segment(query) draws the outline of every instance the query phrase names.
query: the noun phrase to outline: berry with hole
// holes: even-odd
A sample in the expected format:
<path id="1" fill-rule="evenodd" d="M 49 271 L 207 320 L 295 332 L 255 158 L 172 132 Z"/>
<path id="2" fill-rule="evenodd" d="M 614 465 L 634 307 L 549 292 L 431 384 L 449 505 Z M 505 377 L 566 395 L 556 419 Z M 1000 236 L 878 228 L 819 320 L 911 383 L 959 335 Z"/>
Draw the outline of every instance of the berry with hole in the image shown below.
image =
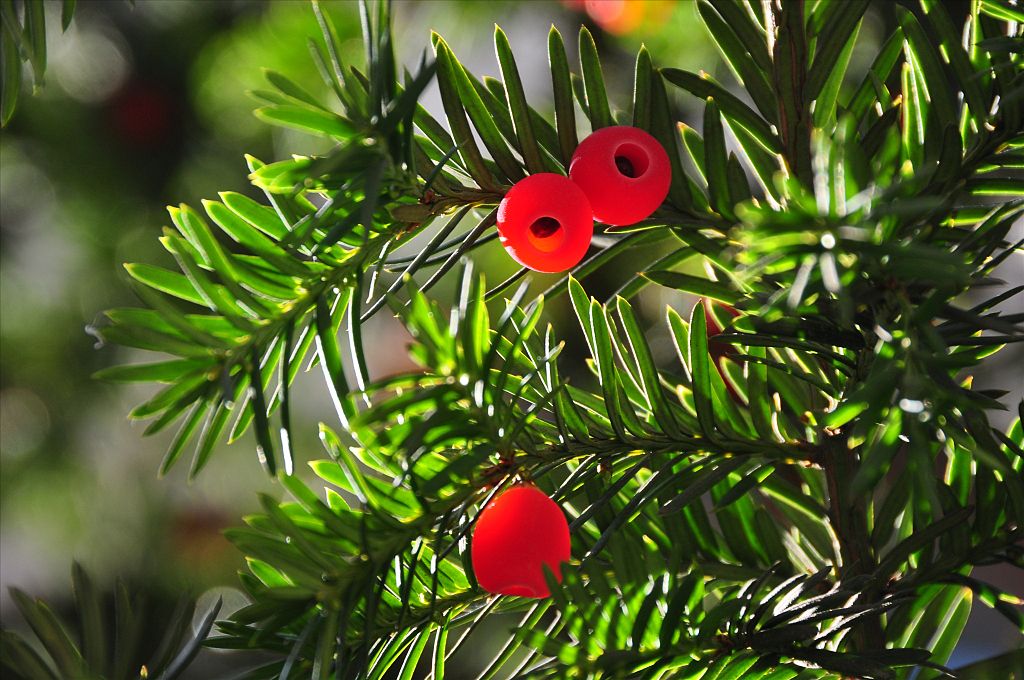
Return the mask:
<path id="1" fill-rule="evenodd" d="M 593 234 L 593 214 L 585 193 L 566 177 L 551 173 L 538 173 L 530 176 L 516 183 L 504 197 L 498 208 L 497 227 L 501 242 L 511 257 L 522 265 L 536 271 L 550 273 L 565 271 L 578 263 L 585 256 Z"/>
<path id="2" fill-rule="evenodd" d="M 612 226 L 626 226 L 647 218 L 660 206 L 667 196 L 671 180 L 671 168 L 668 154 L 656 139 L 641 129 L 628 126 L 611 126 L 595 131 L 580 143 L 572 157 L 569 173 L 570 179 L 580 187 L 589 199 L 596 220 Z"/>
<path id="3" fill-rule="evenodd" d="M 471 542 L 471 556 L 474 574 L 481 587 L 491 593 L 536 598 L 548 597 L 550 593 L 544 575 L 544 565 L 551 569 L 560 583 L 561 579 L 560 565 L 570 559 L 570 539 L 568 523 L 560 507 L 536 487 L 530 484 L 520 484 L 510 488 L 493 499 L 481 512 L 476 522 Z"/>

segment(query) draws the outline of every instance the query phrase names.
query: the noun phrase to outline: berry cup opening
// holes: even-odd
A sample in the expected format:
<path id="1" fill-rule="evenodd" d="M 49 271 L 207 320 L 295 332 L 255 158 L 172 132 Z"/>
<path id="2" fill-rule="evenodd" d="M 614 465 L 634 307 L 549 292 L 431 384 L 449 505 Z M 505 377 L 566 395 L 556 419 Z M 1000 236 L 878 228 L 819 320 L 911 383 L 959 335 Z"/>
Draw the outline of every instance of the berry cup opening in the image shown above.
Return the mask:
<path id="1" fill-rule="evenodd" d="M 643 176 L 647 171 L 649 167 L 649 161 L 647 153 L 640 147 L 629 143 L 619 145 L 615 152 L 614 161 L 619 172 L 624 176 L 631 179 L 636 179 Z"/>
<path id="2" fill-rule="evenodd" d="M 565 231 L 558 220 L 549 216 L 542 216 L 530 224 L 528 232 L 529 243 L 542 252 L 550 252 L 560 247 L 565 239 Z"/>
<path id="3" fill-rule="evenodd" d="M 524 584 L 512 584 L 504 587 L 501 592 L 506 595 L 534 598 L 541 597 L 542 593 L 540 593 L 535 589 Z"/>

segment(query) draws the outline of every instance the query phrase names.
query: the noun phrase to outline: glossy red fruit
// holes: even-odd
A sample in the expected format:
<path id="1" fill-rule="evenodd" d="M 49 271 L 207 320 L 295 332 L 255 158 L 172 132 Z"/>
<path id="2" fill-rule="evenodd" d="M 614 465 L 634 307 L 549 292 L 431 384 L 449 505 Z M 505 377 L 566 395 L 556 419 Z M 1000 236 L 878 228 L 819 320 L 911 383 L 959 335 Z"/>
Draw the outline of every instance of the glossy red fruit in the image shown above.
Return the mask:
<path id="1" fill-rule="evenodd" d="M 738 310 L 725 303 L 716 303 L 709 299 L 704 299 L 704 307 L 709 353 L 716 362 L 736 353 L 734 345 L 728 343 L 715 340 L 714 336 L 721 334 L 724 330 L 719 324 L 712 309 L 713 304 L 723 311 L 730 317 L 735 319 L 739 314 Z M 723 314 L 719 312 L 717 317 L 722 318 Z"/>
<path id="2" fill-rule="evenodd" d="M 568 523 L 561 508 L 534 485 L 522 484 L 510 488 L 496 497 L 481 512 L 474 529 L 471 546 L 471 555 L 474 573 L 481 587 L 490 593 L 537 598 L 549 597 L 550 593 L 544 577 L 543 565 L 547 565 L 561 582 L 560 564 L 570 559 L 570 539 Z"/>
<path id="3" fill-rule="evenodd" d="M 725 313 L 719 312 L 717 317 L 725 319 L 725 314 L 732 318 L 739 316 L 739 311 L 726 303 L 716 303 L 709 299 L 704 299 L 704 310 L 706 325 L 706 332 L 708 340 L 708 351 L 730 394 L 734 401 L 742 403 L 742 399 L 729 378 L 724 364 L 726 359 L 736 354 L 735 346 L 729 343 L 716 340 L 714 337 L 724 332 L 724 328 L 720 326 L 712 310 L 712 305 L 715 305 Z"/>
<path id="4" fill-rule="evenodd" d="M 522 265 L 536 271 L 549 273 L 565 271 L 578 263 L 587 252 L 593 233 L 593 214 L 586 195 L 566 177 L 551 173 L 540 173 L 529 176 L 515 184 L 500 203 L 497 218 L 497 227 L 502 244 L 512 257 Z"/>
<path id="5" fill-rule="evenodd" d="M 599 129 L 582 141 L 574 152 L 568 177 L 583 190 L 590 202 L 595 220 L 614 226 L 630 225 L 648 217 L 660 206 L 667 196 L 671 180 L 671 167 L 667 153 L 656 139 L 642 129 L 626 126 L 613 126 Z"/>

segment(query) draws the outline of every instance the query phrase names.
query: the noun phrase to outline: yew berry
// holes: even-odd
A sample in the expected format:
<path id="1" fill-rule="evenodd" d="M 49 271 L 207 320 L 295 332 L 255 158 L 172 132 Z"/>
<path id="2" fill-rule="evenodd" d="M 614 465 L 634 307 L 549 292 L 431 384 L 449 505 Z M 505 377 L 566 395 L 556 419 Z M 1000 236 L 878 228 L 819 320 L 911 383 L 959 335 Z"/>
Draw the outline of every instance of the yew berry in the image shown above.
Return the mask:
<path id="1" fill-rule="evenodd" d="M 719 319 L 724 319 L 726 314 L 732 318 L 739 316 L 739 311 L 724 302 L 716 304 L 725 314 L 721 312 L 716 313 L 712 309 L 713 301 L 709 299 L 704 299 L 704 312 L 706 324 L 706 333 L 708 340 L 708 351 L 711 358 L 722 378 L 731 397 L 737 402 L 742 403 L 742 399 L 729 378 L 725 366 L 725 360 L 736 354 L 736 350 L 733 344 L 714 339 L 718 335 L 726 330 L 719 324 Z"/>
<path id="2" fill-rule="evenodd" d="M 578 263 L 587 252 L 593 233 L 593 214 L 586 195 L 566 177 L 551 173 L 538 173 L 530 176 L 516 183 L 506 194 L 498 208 L 497 227 L 501 242 L 512 258 L 524 266 L 536 271 L 549 273 L 565 271 Z"/>
<path id="3" fill-rule="evenodd" d="M 613 126 L 599 129 L 582 141 L 574 153 L 570 165 L 569 178 L 583 190 L 590 202 L 595 220 L 614 226 L 630 225 L 650 216 L 661 204 L 667 196 L 671 180 L 671 167 L 667 153 L 656 139 L 642 129 L 626 126 Z"/>
<path id="4" fill-rule="evenodd" d="M 538 598 L 548 597 L 550 593 L 544 577 L 543 565 L 547 565 L 561 582 L 560 564 L 570 559 L 570 539 L 568 523 L 561 508 L 534 485 L 521 484 L 512 487 L 500 494 L 482 510 L 476 522 L 471 545 L 471 556 L 474 573 L 479 584 L 486 591 L 496 594 Z"/>
<path id="5" fill-rule="evenodd" d="M 711 308 L 715 304 L 711 299 L 704 299 L 704 309 L 709 353 L 716 362 L 736 353 L 733 345 L 719 340 L 713 338 L 725 331 L 721 325 L 720 327 L 718 318 L 725 316 L 720 312 L 716 314 Z M 739 313 L 734 307 L 724 303 L 718 303 L 717 306 L 732 318 L 738 317 Z"/>

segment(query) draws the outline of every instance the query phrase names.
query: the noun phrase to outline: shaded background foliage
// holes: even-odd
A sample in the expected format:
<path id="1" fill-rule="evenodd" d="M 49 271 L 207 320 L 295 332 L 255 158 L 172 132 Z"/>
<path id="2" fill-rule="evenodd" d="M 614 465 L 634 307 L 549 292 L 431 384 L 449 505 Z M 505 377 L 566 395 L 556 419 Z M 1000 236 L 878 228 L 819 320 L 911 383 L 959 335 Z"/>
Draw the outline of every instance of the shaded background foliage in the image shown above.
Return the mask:
<path id="1" fill-rule="evenodd" d="M 122 417 L 144 394 L 88 380 L 96 369 L 138 358 L 125 350 L 97 353 L 82 327 L 93 323 L 99 310 L 136 303 L 119 278 L 125 259 L 174 265 L 153 238 L 168 220 L 160 205 L 182 201 L 196 206 L 216 190 L 235 190 L 257 197 L 245 180 L 243 152 L 267 159 L 325 150 L 314 138 L 257 122 L 244 90 L 265 87 L 261 67 L 280 71 L 315 93 L 324 89 L 310 65 L 305 38 L 318 34 L 314 17 L 303 2 L 170 2 L 83 2 L 66 36 L 51 28 L 49 81 L 38 97 L 25 97 L 0 142 L 3 155 L 0 260 L 2 403 L 0 566 L 2 581 L 67 603 L 68 561 L 77 556 L 105 584 L 117 573 L 132 576 L 160 603 L 184 587 L 223 592 L 228 609 L 241 603 L 234 587 L 241 557 L 219 534 L 240 515 L 257 508 L 253 489 L 281 495 L 246 454 L 214 455 L 205 474 L 185 485 L 183 465 L 170 473 L 172 480 L 158 483 L 154 473 L 171 433 L 144 440 Z M 395 2 L 398 57 L 412 69 L 428 42 L 427 25 L 442 34 L 472 73 L 496 75 L 489 25 L 500 22 L 514 44 L 530 102 L 546 113 L 551 109 L 544 38 L 552 21 L 569 37 L 581 20 L 592 26 L 616 103 L 627 105 L 635 50 L 642 41 L 661 62 L 730 80 L 699 23 L 693 2 L 648 2 L 640 18 L 599 23 L 570 3 L 503 3 Z M 293 412 L 299 461 L 321 457 L 314 424 L 331 414 L 327 396 L 315 379 Z M 363 332 L 372 334 L 371 376 L 385 376 L 408 368 L 402 328 L 380 316 Z M 880 37 L 895 23 L 890 3 L 876 3 L 870 10 L 850 67 L 854 83 L 866 69 Z M 1012 644 L 1017 634 L 1001 618 L 979 619 L 953 663 L 989 655 L 1002 640 Z M 354 3 L 328 4 L 350 64 L 362 51 Z M 479 264 L 495 283 L 516 270 L 498 248 L 483 251 Z M 574 323 L 567 323 L 561 336 L 571 339 L 563 370 L 581 372 L 585 346 Z M 635 308 L 648 319 L 659 319 L 670 294 L 660 288 L 644 292 Z M 673 99 L 680 119 L 699 129 L 703 111 L 692 97 Z M 996 373 L 1024 359 L 1013 347 L 987 366 Z M 590 280 L 587 291 L 601 299 L 614 291 L 615 283 Z M 423 103 L 437 114 L 441 103 L 433 83 Z M 4 589 L 3 624 L 16 619 Z M 207 668 L 193 671 L 201 678 L 221 661 L 211 652 Z M 951 15 L 962 16 L 967 3 L 949 3 Z M 673 352 L 667 336 L 655 352 Z M 1020 401 L 1020 391 L 1005 397 L 1010 405 Z M 1021 278 L 1021 272 L 1009 269 L 1002 278 Z"/>

